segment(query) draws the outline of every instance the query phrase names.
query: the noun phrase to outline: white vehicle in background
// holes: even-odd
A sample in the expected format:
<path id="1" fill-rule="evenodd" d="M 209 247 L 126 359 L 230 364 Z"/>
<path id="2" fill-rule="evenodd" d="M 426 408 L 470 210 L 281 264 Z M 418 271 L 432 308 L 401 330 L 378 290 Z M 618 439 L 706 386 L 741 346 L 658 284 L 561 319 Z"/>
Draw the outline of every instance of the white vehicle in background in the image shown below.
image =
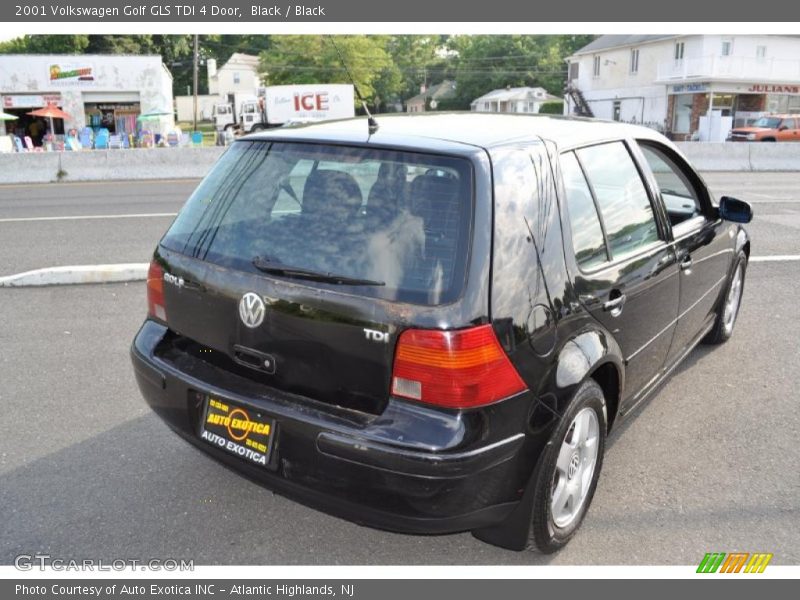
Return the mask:
<path id="1" fill-rule="evenodd" d="M 257 95 L 253 93 L 237 92 L 228 94 L 226 101 L 218 103 L 213 106 L 213 118 L 216 130 L 221 131 L 239 127 L 240 116 L 242 108 L 245 103 L 251 103 L 259 101 Z"/>
<path id="2" fill-rule="evenodd" d="M 228 94 L 228 102 L 214 105 L 214 120 L 217 131 L 235 128 L 244 133 L 256 132 L 290 123 L 350 118 L 355 116 L 354 101 L 354 87 L 349 84 L 310 84 L 298 85 L 269 86 L 259 89 L 257 94 Z"/>

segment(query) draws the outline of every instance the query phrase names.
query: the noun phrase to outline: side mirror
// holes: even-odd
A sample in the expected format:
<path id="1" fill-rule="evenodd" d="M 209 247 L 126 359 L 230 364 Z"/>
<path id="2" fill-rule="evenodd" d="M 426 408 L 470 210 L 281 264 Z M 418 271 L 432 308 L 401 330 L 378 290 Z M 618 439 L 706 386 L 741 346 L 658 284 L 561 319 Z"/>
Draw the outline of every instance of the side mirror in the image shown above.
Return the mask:
<path id="1" fill-rule="evenodd" d="M 789 129 L 790 128 L 786 125 L 781 125 L 778 130 L 781 131 L 785 131 Z"/>
<path id="2" fill-rule="evenodd" d="M 751 205 L 747 202 L 728 196 L 724 196 L 720 199 L 719 208 L 719 215 L 722 219 L 733 222 L 742 223 L 749 223 L 753 217 L 753 211 Z"/>

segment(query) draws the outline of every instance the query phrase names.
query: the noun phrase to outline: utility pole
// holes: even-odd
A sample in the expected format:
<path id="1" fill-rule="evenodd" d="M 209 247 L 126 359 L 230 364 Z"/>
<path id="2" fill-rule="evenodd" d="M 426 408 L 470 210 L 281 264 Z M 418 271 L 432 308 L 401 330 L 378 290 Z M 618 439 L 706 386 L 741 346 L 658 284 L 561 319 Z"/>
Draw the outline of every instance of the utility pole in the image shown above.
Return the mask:
<path id="1" fill-rule="evenodd" d="M 198 100 L 198 68 L 199 58 L 198 39 L 198 35 L 194 34 L 193 71 L 193 131 L 197 131 Z"/>

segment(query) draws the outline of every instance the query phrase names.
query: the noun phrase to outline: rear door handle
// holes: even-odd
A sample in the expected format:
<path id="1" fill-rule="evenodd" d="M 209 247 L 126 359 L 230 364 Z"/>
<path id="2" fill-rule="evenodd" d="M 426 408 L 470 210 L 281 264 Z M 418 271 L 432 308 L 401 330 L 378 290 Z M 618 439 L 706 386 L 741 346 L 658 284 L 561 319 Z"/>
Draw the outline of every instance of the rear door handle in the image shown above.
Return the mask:
<path id="1" fill-rule="evenodd" d="M 625 294 L 622 294 L 617 291 L 611 293 L 615 296 L 610 299 L 603 304 L 603 309 L 610 312 L 614 316 L 618 315 L 621 311 L 626 300 Z"/>
<path id="2" fill-rule="evenodd" d="M 689 272 L 693 264 L 693 260 L 691 256 L 689 255 L 688 255 L 681 261 L 680 266 L 681 270 L 683 270 Z"/>

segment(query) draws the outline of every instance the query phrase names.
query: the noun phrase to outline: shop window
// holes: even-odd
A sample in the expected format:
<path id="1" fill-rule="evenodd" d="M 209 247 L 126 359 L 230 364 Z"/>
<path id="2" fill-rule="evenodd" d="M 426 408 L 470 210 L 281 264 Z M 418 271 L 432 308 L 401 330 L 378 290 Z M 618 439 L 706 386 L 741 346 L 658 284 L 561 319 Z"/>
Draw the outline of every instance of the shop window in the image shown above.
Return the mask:
<path id="1" fill-rule="evenodd" d="M 638 73 L 639 67 L 639 49 L 632 49 L 630 56 L 630 73 L 634 74 Z"/>
<path id="2" fill-rule="evenodd" d="M 734 102 L 734 94 L 719 94 L 715 93 L 713 97 L 711 109 L 715 111 L 721 111 L 722 116 L 731 116 Z"/>
<path id="3" fill-rule="evenodd" d="M 140 113 L 140 105 L 137 103 L 85 103 L 84 107 L 86 124 L 90 127 L 97 129 L 102 128 L 108 129 L 110 133 L 114 134 L 125 133 L 136 133 L 137 129 L 137 118 Z"/>

